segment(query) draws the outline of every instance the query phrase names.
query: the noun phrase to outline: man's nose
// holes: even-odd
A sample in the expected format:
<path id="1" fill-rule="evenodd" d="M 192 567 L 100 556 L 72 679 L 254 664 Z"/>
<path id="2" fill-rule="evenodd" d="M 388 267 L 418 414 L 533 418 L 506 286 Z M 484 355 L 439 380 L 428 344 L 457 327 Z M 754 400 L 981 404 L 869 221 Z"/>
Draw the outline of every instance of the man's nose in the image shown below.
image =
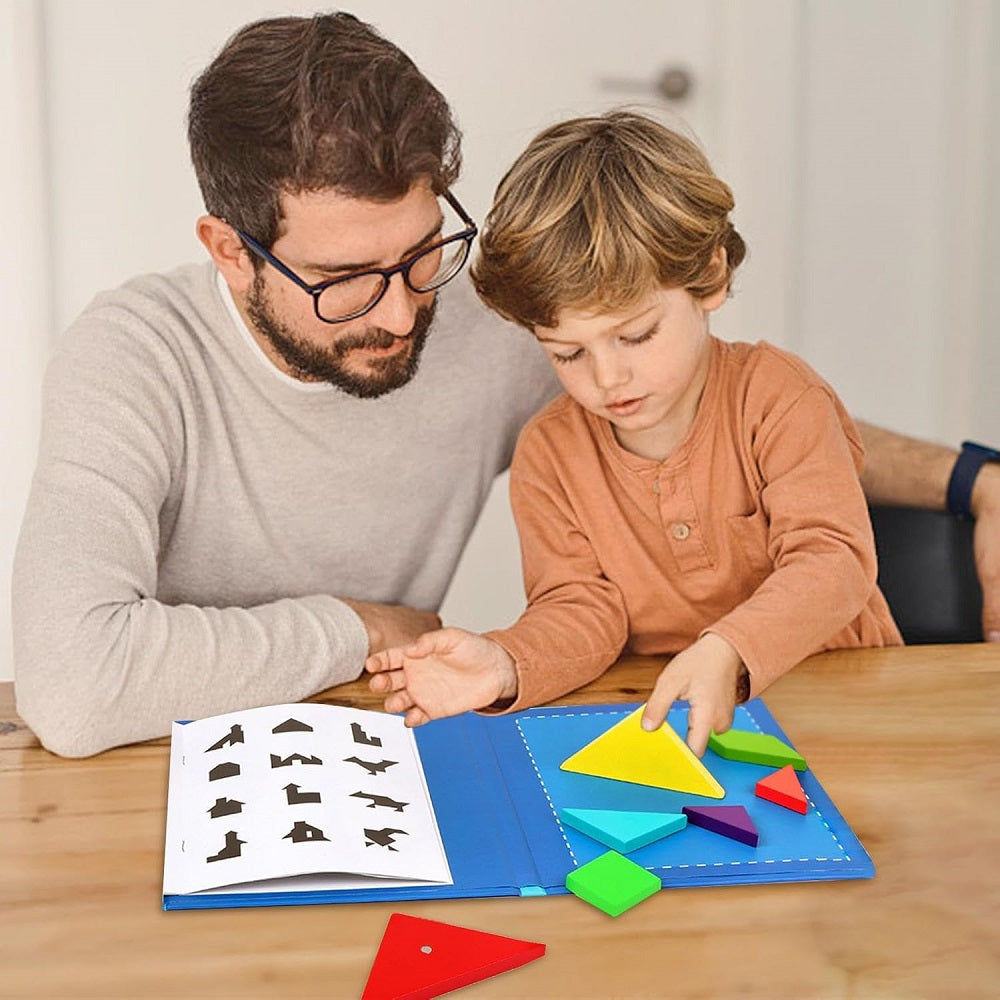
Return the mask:
<path id="1" fill-rule="evenodd" d="M 406 283 L 401 272 L 391 276 L 388 286 L 383 296 L 370 314 L 371 321 L 394 336 L 403 337 L 408 336 L 414 325 L 419 304 L 420 293 L 413 292 Z"/>

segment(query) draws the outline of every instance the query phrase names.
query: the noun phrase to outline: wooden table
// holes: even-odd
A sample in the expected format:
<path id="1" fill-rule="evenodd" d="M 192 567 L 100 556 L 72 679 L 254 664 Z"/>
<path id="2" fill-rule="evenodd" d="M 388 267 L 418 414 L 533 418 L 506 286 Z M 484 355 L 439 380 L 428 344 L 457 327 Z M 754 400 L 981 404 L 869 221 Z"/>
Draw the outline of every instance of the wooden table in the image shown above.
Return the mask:
<path id="1" fill-rule="evenodd" d="M 547 943 L 546 958 L 468 989 L 462 996 L 485 997 L 915 998 L 1000 996 L 1000 647 L 972 645 L 842 652 L 814 656 L 767 692 L 764 699 L 869 851 L 877 868 L 875 880 L 667 890 L 614 920 L 573 897 L 337 905 L 163 913 L 160 899 L 168 753 L 166 739 L 124 748 L 85 760 L 61 760 L 42 750 L 14 713 L 11 684 L 0 685 L 0 997 L 358 998 L 392 910 Z M 654 661 L 630 657 L 568 702 L 640 701 L 658 668 Z M 317 700 L 377 708 L 363 684 L 334 689 Z"/>

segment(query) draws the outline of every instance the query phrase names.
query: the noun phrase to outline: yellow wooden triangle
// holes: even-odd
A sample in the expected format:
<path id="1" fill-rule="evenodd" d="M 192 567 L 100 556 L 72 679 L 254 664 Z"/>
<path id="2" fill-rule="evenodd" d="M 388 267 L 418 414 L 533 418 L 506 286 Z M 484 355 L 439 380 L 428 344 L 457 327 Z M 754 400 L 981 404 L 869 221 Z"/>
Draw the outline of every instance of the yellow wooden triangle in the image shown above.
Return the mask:
<path id="1" fill-rule="evenodd" d="M 699 759 L 667 722 L 654 732 L 645 732 L 640 726 L 641 707 L 561 763 L 562 770 L 586 774 L 714 798 L 723 798 L 726 792 Z"/>

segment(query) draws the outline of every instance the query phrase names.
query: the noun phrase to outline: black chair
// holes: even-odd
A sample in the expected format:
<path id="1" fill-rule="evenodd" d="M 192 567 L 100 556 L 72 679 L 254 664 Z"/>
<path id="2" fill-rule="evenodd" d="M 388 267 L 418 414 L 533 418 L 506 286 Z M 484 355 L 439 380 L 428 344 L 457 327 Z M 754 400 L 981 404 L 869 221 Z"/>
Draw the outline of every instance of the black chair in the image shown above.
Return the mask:
<path id="1" fill-rule="evenodd" d="M 973 552 L 973 522 L 957 518 L 947 513 L 910 508 L 872 506 L 870 510 L 879 564 L 878 583 L 907 644 L 980 642 L 983 638 L 981 623 L 982 593 L 975 567 Z"/>

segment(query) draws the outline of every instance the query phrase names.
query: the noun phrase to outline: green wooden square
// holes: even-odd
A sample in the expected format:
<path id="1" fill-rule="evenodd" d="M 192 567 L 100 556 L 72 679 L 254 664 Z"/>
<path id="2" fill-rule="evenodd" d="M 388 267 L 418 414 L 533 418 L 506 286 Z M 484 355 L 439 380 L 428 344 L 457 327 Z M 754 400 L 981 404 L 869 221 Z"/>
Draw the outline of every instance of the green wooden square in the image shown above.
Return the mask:
<path id="1" fill-rule="evenodd" d="M 617 916 L 652 895 L 662 887 L 660 879 L 647 870 L 614 851 L 609 851 L 569 873 L 565 883 L 568 890 L 611 916 Z"/>

